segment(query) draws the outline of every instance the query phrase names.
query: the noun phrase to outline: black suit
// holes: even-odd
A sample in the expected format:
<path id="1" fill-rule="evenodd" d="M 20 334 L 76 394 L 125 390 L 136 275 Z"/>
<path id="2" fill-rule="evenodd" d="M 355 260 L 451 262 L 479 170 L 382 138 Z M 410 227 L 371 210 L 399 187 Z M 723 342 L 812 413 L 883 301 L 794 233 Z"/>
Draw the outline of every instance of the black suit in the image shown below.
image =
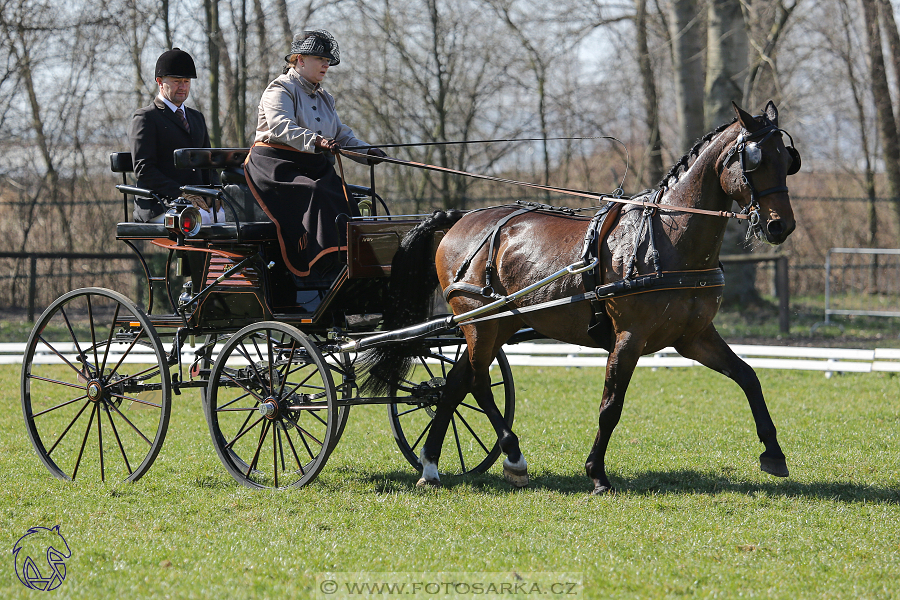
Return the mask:
<path id="1" fill-rule="evenodd" d="M 152 104 L 136 111 L 133 116 L 129 136 L 135 173 L 137 177 L 137 186 L 151 190 L 164 197 L 175 198 L 180 195 L 180 185 L 218 185 L 220 181 L 217 171 L 202 169 L 179 169 L 174 166 L 173 151 L 183 148 L 210 148 L 210 141 L 203 113 L 185 106 L 185 111 L 191 132 L 186 130 L 179 117 L 157 96 Z M 135 198 L 134 217 L 136 221 L 145 222 L 162 213 L 166 209 L 159 203 L 152 199 Z"/>

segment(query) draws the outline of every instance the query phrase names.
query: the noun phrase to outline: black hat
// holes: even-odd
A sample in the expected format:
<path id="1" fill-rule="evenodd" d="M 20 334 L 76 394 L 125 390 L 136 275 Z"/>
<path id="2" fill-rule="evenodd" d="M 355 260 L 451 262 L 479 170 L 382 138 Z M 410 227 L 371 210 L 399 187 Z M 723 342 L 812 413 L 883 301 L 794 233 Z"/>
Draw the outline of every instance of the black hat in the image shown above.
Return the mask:
<path id="1" fill-rule="evenodd" d="M 330 33 L 323 29 L 317 29 L 315 30 L 305 30 L 299 34 L 295 34 L 290 48 L 290 52 L 285 56 L 285 61 L 289 60 L 290 56 L 297 54 L 322 57 L 330 59 L 330 66 L 334 66 L 340 63 L 340 55 L 338 45 L 335 39 Z"/>
<path id="2" fill-rule="evenodd" d="M 177 48 L 174 48 L 163 53 L 158 59 L 156 64 L 155 77 L 162 77 L 169 76 L 195 79 L 197 76 L 194 61 L 188 53 Z"/>

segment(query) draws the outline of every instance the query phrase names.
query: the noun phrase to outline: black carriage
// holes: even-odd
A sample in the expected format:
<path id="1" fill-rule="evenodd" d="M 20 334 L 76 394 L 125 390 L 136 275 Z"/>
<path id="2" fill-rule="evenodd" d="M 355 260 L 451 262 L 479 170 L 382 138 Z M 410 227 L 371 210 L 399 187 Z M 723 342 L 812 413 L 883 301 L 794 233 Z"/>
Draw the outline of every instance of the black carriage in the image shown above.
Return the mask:
<path id="1" fill-rule="evenodd" d="M 256 488 L 301 486 L 316 478 L 341 435 L 353 405 L 386 404 L 390 427 L 400 451 L 412 467 L 419 469 L 418 449 L 428 429 L 449 368 L 465 353 L 465 339 L 451 327 L 431 336 L 381 336 L 381 343 L 405 343 L 419 364 L 412 377 L 382 397 L 362 397 L 356 380 L 359 341 L 379 332 L 392 258 L 403 235 L 421 221 L 418 217 L 392 217 L 373 188 L 347 186 L 365 216 L 335 224 L 346 228 L 348 247 L 334 276 L 295 282 L 282 261 L 275 228 L 249 194 L 240 171 L 246 149 L 189 149 L 176 152 L 176 164 L 193 168 L 223 168 L 223 188 L 189 188 L 190 193 L 223 198 L 230 221 L 201 226 L 186 202 L 175 202 L 162 224 L 129 223 L 130 199 L 125 195 L 125 221 L 117 225 L 116 238 L 137 252 L 147 282 L 138 303 L 115 291 L 98 287 L 73 290 L 56 299 L 36 321 L 24 354 L 21 382 L 22 404 L 29 437 L 42 462 L 57 478 L 98 477 L 104 480 L 137 480 L 151 467 L 165 439 L 173 398 L 187 399 L 185 392 L 197 387 L 215 449 L 229 473 L 242 484 Z M 455 413 L 441 471 L 452 473 L 482 472 L 492 466 L 500 454 L 493 428 L 476 404 L 464 401 Z M 510 366 L 501 350 L 492 373 L 495 389 L 504 395 L 500 408 L 511 425 L 514 412 L 514 387 Z M 112 170 L 124 174 L 132 169 L 129 153 L 111 154 Z M 116 188 L 126 194 L 150 194 L 124 183 Z"/>

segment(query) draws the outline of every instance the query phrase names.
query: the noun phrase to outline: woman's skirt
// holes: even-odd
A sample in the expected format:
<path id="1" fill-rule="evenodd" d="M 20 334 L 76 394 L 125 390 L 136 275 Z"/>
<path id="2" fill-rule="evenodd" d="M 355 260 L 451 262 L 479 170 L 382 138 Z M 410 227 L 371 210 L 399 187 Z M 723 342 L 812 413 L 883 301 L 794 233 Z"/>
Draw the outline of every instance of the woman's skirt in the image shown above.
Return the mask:
<path id="1" fill-rule="evenodd" d="M 332 164 L 324 154 L 305 153 L 286 146 L 257 143 L 251 149 L 244 165 L 247 183 L 258 204 L 276 225 L 282 256 L 289 270 L 299 277 L 307 276 L 312 266 L 323 257 L 346 249 L 346 228 L 350 217 L 359 215 L 358 208 L 349 203 L 344 193 L 343 185 Z"/>

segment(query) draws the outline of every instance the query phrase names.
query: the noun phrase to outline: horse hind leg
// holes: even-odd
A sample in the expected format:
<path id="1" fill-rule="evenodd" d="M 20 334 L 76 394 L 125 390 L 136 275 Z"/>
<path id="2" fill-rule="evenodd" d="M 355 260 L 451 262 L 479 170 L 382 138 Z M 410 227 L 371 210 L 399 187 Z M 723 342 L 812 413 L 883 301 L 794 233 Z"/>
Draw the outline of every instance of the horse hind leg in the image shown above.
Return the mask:
<path id="1" fill-rule="evenodd" d="M 469 392 L 471 377 L 471 367 L 467 360 L 460 360 L 451 369 L 447 376 L 447 380 L 438 403 L 425 441 L 420 451 L 419 460 L 422 466 L 422 473 L 420 478 L 417 482 L 417 487 L 441 487 L 441 483 L 438 468 L 439 461 L 444 438 L 455 410 Z"/>
<path id="2" fill-rule="evenodd" d="M 728 377 L 737 383 L 746 395 L 756 427 L 758 437 L 765 447 L 765 451 L 760 456 L 760 470 L 778 477 L 788 477 L 789 473 L 785 456 L 777 440 L 776 428 L 768 411 L 758 378 L 753 369 L 735 353 L 721 337 L 711 324 L 703 332 L 689 343 L 676 344 L 675 349 L 684 357 L 695 360 L 701 364 Z"/>
<path id="3" fill-rule="evenodd" d="M 520 449 L 518 438 L 512 431 L 496 404 L 493 396 L 489 368 L 476 370 L 474 376 L 473 395 L 481 409 L 489 419 L 498 437 L 498 443 L 502 451 L 506 456 L 503 463 L 504 479 L 514 487 L 522 488 L 528 485 L 529 479 L 526 460 Z"/>

